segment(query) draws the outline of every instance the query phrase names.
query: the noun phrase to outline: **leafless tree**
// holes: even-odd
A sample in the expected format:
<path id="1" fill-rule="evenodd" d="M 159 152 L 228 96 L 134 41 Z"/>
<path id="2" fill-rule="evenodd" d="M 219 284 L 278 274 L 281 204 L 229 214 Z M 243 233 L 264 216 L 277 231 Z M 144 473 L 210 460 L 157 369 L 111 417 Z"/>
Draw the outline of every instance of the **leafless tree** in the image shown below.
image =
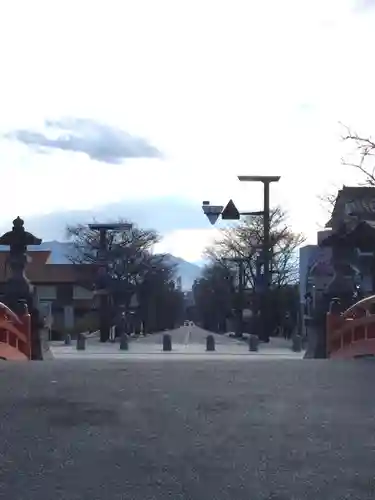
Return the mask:
<path id="1" fill-rule="evenodd" d="M 375 186 L 375 162 L 374 158 L 375 154 L 375 141 L 371 136 L 365 137 L 353 131 L 348 126 L 343 126 L 346 132 L 342 134 L 342 140 L 354 144 L 354 150 L 353 152 L 354 160 L 349 162 L 347 158 L 342 158 L 342 164 L 345 166 L 353 167 L 359 170 L 364 177 L 364 181 L 361 185 Z"/>
<path id="2" fill-rule="evenodd" d="M 362 136 L 345 125 L 341 124 L 344 130 L 341 136 L 342 140 L 348 144 L 352 144 L 353 148 L 350 154 L 341 158 L 341 162 L 344 167 L 349 167 L 357 169 L 363 175 L 363 181 L 358 185 L 363 186 L 375 186 L 375 140 L 370 137 Z M 339 187 L 335 186 L 329 191 L 318 196 L 318 198 L 321 202 L 324 209 L 330 214 L 332 213 Z"/>
<path id="3" fill-rule="evenodd" d="M 245 219 L 235 226 L 221 230 L 221 236 L 211 246 L 206 249 L 206 255 L 212 262 L 220 263 L 230 269 L 234 275 L 236 264 L 232 259 L 243 259 L 245 279 L 245 283 L 248 288 L 254 288 L 256 276 L 256 262 L 264 241 L 263 216 L 252 216 Z M 301 233 L 295 233 L 288 227 L 286 213 L 279 207 L 271 211 L 270 229 L 270 235 L 272 247 L 272 259 L 271 264 L 273 285 L 277 287 L 296 282 L 298 278 L 298 247 L 306 240 Z"/>
<path id="4" fill-rule="evenodd" d="M 164 254 L 154 254 L 153 247 L 161 239 L 156 231 L 149 229 L 143 229 L 133 225 L 132 230 L 108 231 L 106 235 L 106 253 L 104 257 L 108 273 L 108 287 L 114 302 L 129 307 L 131 297 L 135 293 L 139 301 L 139 312 L 149 330 L 163 328 L 175 322 L 182 306 L 182 296 L 175 288 L 174 283 L 176 266 L 171 263 L 168 256 Z M 75 264 L 99 264 L 100 237 L 98 231 L 92 230 L 86 225 L 67 226 L 67 235 L 71 243 L 70 261 Z M 121 219 L 115 222 L 128 222 Z"/>
<path id="5" fill-rule="evenodd" d="M 124 280 L 135 285 L 141 276 L 153 266 L 161 263 L 165 257 L 164 255 L 153 255 L 152 248 L 160 239 L 159 235 L 153 230 L 143 229 L 134 226 L 130 231 L 126 229 L 119 231 L 108 231 L 106 235 L 106 254 L 105 259 L 112 277 L 119 281 Z M 91 229 L 86 225 L 77 225 L 75 226 L 68 226 L 66 230 L 67 236 L 71 242 L 72 246 L 72 251 L 68 258 L 73 263 L 87 263 L 98 264 L 98 253 L 100 249 L 99 232 Z M 119 220 L 121 223 L 127 221 Z"/>

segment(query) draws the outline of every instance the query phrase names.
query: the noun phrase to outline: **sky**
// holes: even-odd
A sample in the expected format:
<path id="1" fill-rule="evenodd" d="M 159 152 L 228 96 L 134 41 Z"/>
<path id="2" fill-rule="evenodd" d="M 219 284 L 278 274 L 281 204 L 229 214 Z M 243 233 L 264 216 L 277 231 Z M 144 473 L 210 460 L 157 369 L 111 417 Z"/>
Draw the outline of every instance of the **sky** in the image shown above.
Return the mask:
<path id="1" fill-rule="evenodd" d="M 341 122 L 368 136 L 375 130 L 375 73 L 372 67 L 372 49 L 375 39 L 375 0 L 264 0 L 122 0 L 89 2 L 84 0 L 3 0 L 0 4 L 0 172 L 3 180 L 0 227 L 8 228 L 15 216 L 45 221 L 40 237 L 50 238 L 54 219 L 68 212 L 104 210 L 107 205 L 130 206 L 137 219 L 137 207 L 147 214 L 149 226 L 163 229 L 164 239 L 159 248 L 191 261 L 199 260 L 203 249 L 218 233 L 200 211 L 203 199 L 223 206 L 231 197 L 241 210 L 261 210 L 263 193 L 259 185 L 238 182 L 237 175 L 281 175 L 281 181 L 271 187 L 271 203 L 284 205 L 294 230 L 303 232 L 310 244 L 316 241 L 316 231 L 328 220 L 317 195 L 358 182 L 357 172 L 341 165 L 341 157 L 348 153 L 341 140 Z"/>

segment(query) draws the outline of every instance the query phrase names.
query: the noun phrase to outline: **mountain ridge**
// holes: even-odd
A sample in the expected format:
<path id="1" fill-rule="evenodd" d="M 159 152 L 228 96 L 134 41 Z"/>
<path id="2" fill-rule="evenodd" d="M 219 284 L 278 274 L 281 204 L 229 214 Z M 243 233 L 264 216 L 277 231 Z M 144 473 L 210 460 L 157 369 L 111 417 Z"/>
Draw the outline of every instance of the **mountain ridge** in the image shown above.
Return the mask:
<path id="1" fill-rule="evenodd" d="M 182 288 L 185 291 L 191 290 L 193 283 L 201 274 L 202 268 L 197 264 L 189 262 L 179 257 L 174 256 L 171 254 L 167 254 L 168 258 L 172 265 L 176 265 L 176 278 L 181 276 Z M 49 250 L 51 254 L 47 263 L 54 264 L 69 264 L 70 260 L 67 257 L 73 248 L 71 242 L 62 242 L 55 240 L 44 241 L 38 246 L 31 245 L 27 247 L 30 251 L 45 250 Z M 9 249 L 9 247 L 0 245 L 0 251 L 5 251 Z"/>

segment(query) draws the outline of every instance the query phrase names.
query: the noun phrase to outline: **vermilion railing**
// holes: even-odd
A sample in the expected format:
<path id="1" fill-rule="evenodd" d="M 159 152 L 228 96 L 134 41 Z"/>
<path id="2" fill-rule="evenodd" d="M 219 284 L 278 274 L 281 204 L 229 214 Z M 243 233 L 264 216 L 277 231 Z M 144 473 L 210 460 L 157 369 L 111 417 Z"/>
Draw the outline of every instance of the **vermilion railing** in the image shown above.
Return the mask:
<path id="1" fill-rule="evenodd" d="M 327 344 L 327 354 L 329 358 L 335 358 L 348 359 L 363 356 L 368 356 L 375 355 L 375 313 L 375 295 L 361 300 L 352 306 L 343 313 L 328 313 L 326 320 Z"/>
<path id="2" fill-rule="evenodd" d="M 4 304 L 0 302 L 0 359 L 5 360 L 31 360 L 31 316 L 26 311 L 22 316 L 18 316 Z"/>

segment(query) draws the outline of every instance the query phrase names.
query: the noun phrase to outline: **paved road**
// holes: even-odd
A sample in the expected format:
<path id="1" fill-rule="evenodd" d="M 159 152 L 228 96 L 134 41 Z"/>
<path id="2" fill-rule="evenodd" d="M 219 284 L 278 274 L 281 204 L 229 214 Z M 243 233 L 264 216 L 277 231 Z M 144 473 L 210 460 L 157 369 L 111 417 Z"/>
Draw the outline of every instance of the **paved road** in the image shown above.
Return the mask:
<path id="1" fill-rule="evenodd" d="M 229 337 L 225 335 L 221 335 L 213 333 L 196 326 L 183 326 L 179 328 L 165 332 L 158 333 L 139 338 L 138 341 L 141 344 L 153 344 L 162 345 L 162 340 L 164 333 L 169 333 L 172 338 L 172 346 L 179 350 L 186 348 L 190 350 L 195 349 L 205 350 L 207 334 L 214 335 L 216 346 L 228 349 L 239 348 L 242 350 L 246 350 L 247 348 L 245 343 Z"/>
<path id="2" fill-rule="evenodd" d="M 119 343 L 109 343 L 101 344 L 96 337 L 87 341 L 87 349 L 83 351 L 77 351 L 74 343 L 70 346 L 64 346 L 62 342 L 53 342 L 51 348 L 55 359 L 79 360 L 92 358 L 101 359 L 135 359 L 153 359 L 153 357 L 163 357 L 167 359 L 175 358 L 188 359 L 198 355 L 202 358 L 208 359 L 214 357 L 229 358 L 233 356 L 242 356 L 250 359 L 268 356 L 283 358 L 298 359 L 303 357 L 303 353 L 292 353 L 290 344 L 282 339 L 272 339 L 271 344 L 261 344 L 259 353 L 250 353 L 246 342 L 236 340 L 223 335 L 214 334 L 216 346 L 216 352 L 206 352 L 206 338 L 209 332 L 197 327 L 184 327 L 170 331 L 154 334 L 130 340 L 128 351 L 119 351 Z M 170 333 L 172 337 L 172 352 L 163 353 L 162 348 L 163 333 Z"/>
<path id="3" fill-rule="evenodd" d="M 373 387 L 375 363 L 369 361 L 335 362 L 316 360 L 241 362 L 235 361 L 193 361 L 188 363 L 156 361 L 131 363 L 98 361 L 84 363 L 40 362 L 0 365 L 1 437 L 0 497 L 6 499 L 29 500 L 166 500 L 200 500 L 204 499 L 227 500 L 315 500 L 319 498 L 334 500 L 373 500 L 375 493 L 374 475 L 375 437 L 375 402 Z"/>

